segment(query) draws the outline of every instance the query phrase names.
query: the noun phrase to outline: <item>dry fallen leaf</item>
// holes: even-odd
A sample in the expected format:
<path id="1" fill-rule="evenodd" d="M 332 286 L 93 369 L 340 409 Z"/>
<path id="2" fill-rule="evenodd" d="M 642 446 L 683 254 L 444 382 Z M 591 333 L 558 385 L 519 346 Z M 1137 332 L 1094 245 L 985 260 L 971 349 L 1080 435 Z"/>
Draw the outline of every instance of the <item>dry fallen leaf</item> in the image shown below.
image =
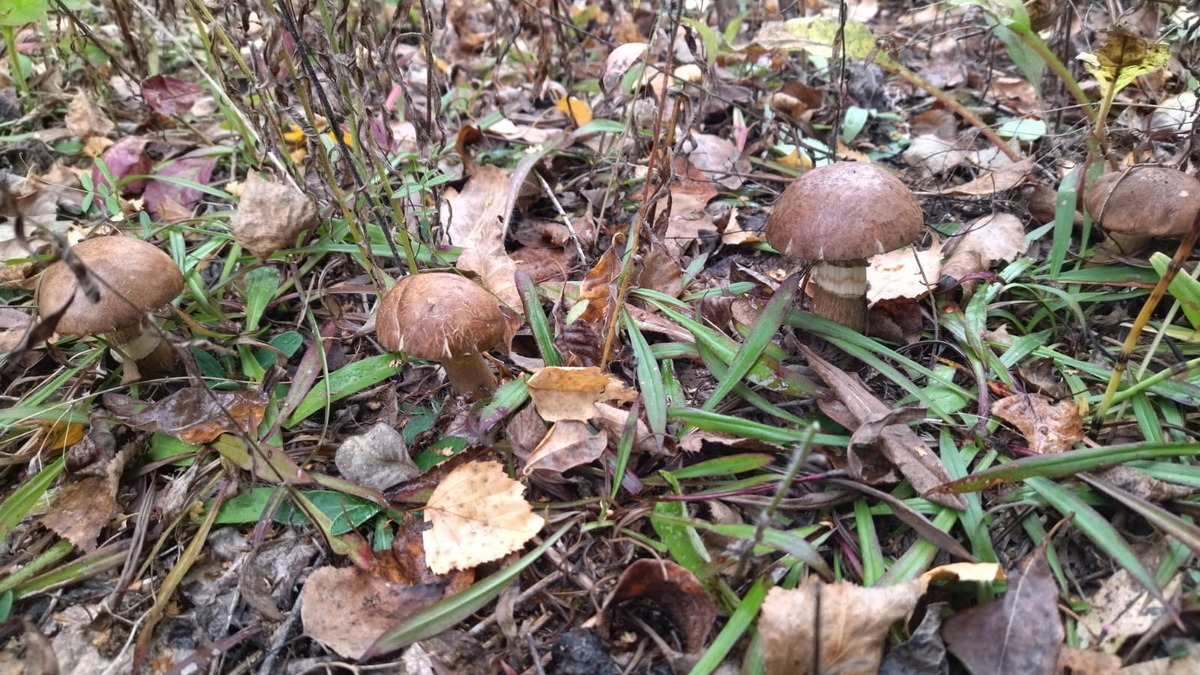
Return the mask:
<path id="1" fill-rule="evenodd" d="M 257 390 L 216 391 L 205 388 L 189 387 L 178 391 L 168 397 L 147 405 L 134 399 L 115 394 L 106 394 L 103 398 L 104 405 L 119 419 L 128 426 L 145 431 L 157 431 L 170 434 L 189 444 L 207 443 L 228 432 L 255 434 L 264 415 L 268 397 L 265 392 Z"/>
<path id="2" fill-rule="evenodd" d="M 60 535 L 86 553 L 95 550 L 100 531 L 120 511 L 116 498 L 122 474 L 129 458 L 139 450 L 137 444 L 128 444 L 103 467 L 104 474 L 91 476 L 70 485 L 57 496 L 52 507 L 41 519 L 42 525 Z"/>
<path id="3" fill-rule="evenodd" d="M 1145 633 L 1162 620 L 1168 609 L 1122 567 L 1101 582 L 1100 587 L 1087 601 L 1089 606 L 1079 617 L 1081 646 L 1094 648 L 1108 654 L 1117 654 L 1128 641 Z M 1141 557 L 1152 570 L 1160 564 L 1166 552 L 1165 540 L 1160 540 L 1160 544 L 1151 548 Z M 1167 597 L 1176 597 L 1183 577 L 1177 573 L 1163 586 L 1162 594 Z"/>
<path id="4" fill-rule="evenodd" d="M 524 486 L 506 475 L 502 465 L 496 462 L 471 462 L 455 468 L 435 488 L 425 508 L 424 517 L 430 528 L 424 533 L 425 553 L 429 566 L 435 573 L 444 574 L 453 569 L 468 569 L 500 558 L 519 549 L 540 530 L 544 522 L 523 498 Z"/>
<path id="5" fill-rule="evenodd" d="M 919 299 L 927 295 L 939 278 L 941 266 L 940 262 L 942 255 L 940 242 L 935 238 L 929 249 L 918 251 L 914 248 L 908 247 L 870 257 L 867 269 L 868 290 L 867 297 L 869 305 L 873 305 L 881 301 L 900 298 Z"/>
<path id="6" fill-rule="evenodd" d="M 105 115 L 103 111 L 90 100 L 85 93 L 81 91 L 73 97 L 68 106 L 65 122 L 67 129 L 73 134 L 81 138 L 86 138 L 92 136 L 105 136 L 115 130 L 115 124 Z"/>
<path id="7" fill-rule="evenodd" d="M 303 585 L 301 604 L 301 617 L 305 635 L 315 639 L 346 658 L 357 659 L 386 631 L 410 616 L 441 599 L 444 591 L 440 584 L 412 586 L 379 578 L 354 566 L 339 568 L 327 566 L 314 571 Z"/>
<path id="8" fill-rule="evenodd" d="M 265 179 L 255 172 L 250 172 L 237 210 L 230 223 L 230 229 L 237 243 L 260 259 L 265 259 L 278 250 L 294 246 L 299 235 L 315 226 L 317 222 L 317 211 L 315 205 L 293 185 Z"/>
<path id="9" fill-rule="evenodd" d="M 597 413 L 595 406 L 597 402 L 613 400 L 630 401 L 634 394 L 621 380 L 614 375 L 602 372 L 598 367 L 545 367 L 533 374 L 527 383 L 531 398 L 538 413 L 547 422 L 570 420 L 586 421 L 592 419 Z"/>
<path id="10" fill-rule="evenodd" d="M 1020 561 L 1015 569 L 1009 573 L 1008 586 L 1003 597 L 956 614 L 945 620 L 942 631 L 947 647 L 967 668 L 974 675 L 1001 675 L 1012 673 L 1026 675 L 1055 674 L 1064 632 L 1057 611 L 1058 588 L 1042 547 L 1034 553 Z"/>
<path id="11" fill-rule="evenodd" d="M 478 274 L 483 285 L 511 308 L 518 309 L 522 307 L 514 278 L 518 266 L 508 255 L 504 243 L 506 234 L 503 227 L 512 179 L 508 172 L 496 166 L 484 165 L 477 168 L 460 192 L 448 190 L 442 206 L 442 218 L 450 244 L 464 249 L 455 265 L 460 269 Z"/>
<path id="12" fill-rule="evenodd" d="M 558 475 L 575 467 L 591 463 L 600 457 L 607 445 L 608 434 L 603 430 L 597 433 L 589 432 L 586 422 L 566 419 L 556 422 L 530 455 L 522 473 L 527 476 L 534 471 L 547 471 Z"/>
<path id="13" fill-rule="evenodd" d="M 946 260 L 942 267 L 942 274 L 960 280 L 969 275 L 987 270 L 997 261 L 1010 262 L 1026 252 L 1028 247 L 1023 224 L 1016 216 L 1006 213 L 998 213 L 973 220 L 964 226 L 962 235 L 951 238 L 945 246 Z"/>
<path id="14" fill-rule="evenodd" d="M 634 608 L 637 613 L 645 613 L 648 609 L 664 614 L 681 634 L 684 652 L 693 653 L 705 647 L 717 616 L 717 607 L 711 596 L 694 574 L 678 564 L 668 560 L 640 559 L 629 565 L 622 574 L 602 611 L 599 623 L 602 635 L 623 624 L 623 614 Z"/>
<path id="15" fill-rule="evenodd" d="M 335 457 L 335 463 L 341 476 L 364 486 L 380 490 L 384 490 L 417 477 L 421 472 L 409 455 L 403 435 L 386 423 L 377 423 L 364 433 L 346 438 L 338 448 Z"/>
<path id="16" fill-rule="evenodd" d="M 852 461 L 857 454 L 867 459 L 876 448 L 912 485 L 917 491 L 931 501 L 960 510 L 966 509 L 966 501 L 959 495 L 928 492 L 952 479 L 938 455 L 908 427 L 897 423 L 883 423 L 896 411 L 876 397 L 855 377 L 836 368 L 802 345 L 801 350 L 812 367 L 831 390 L 827 400 L 843 405 L 847 418 L 838 421 L 855 431 L 866 425 L 879 426 L 877 438 L 869 441 L 870 449 L 864 452 L 852 446 L 850 450 Z M 821 404 L 827 414 L 834 415 Z M 856 476 L 862 481 L 866 476 Z"/>
<path id="17" fill-rule="evenodd" d="M 867 588 L 842 580 L 827 585 L 814 574 L 796 589 L 788 590 L 777 587 L 771 589 L 762 605 L 759 626 L 766 673 L 772 675 L 836 672 L 840 675 L 875 675 L 879 667 L 883 645 L 891 626 L 911 613 L 921 594 L 921 582 L 915 579 L 895 586 Z"/>
<path id="18" fill-rule="evenodd" d="M 1016 427 L 1027 440 L 1032 451 L 1042 455 L 1068 451 L 1083 438 L 1082 420 L 1075 400 L 1068 399 L 1055 403 L 1044 395 L 1035 393 L 1009 396 L 994 402 L 992 409 L 995 414 Z"/>

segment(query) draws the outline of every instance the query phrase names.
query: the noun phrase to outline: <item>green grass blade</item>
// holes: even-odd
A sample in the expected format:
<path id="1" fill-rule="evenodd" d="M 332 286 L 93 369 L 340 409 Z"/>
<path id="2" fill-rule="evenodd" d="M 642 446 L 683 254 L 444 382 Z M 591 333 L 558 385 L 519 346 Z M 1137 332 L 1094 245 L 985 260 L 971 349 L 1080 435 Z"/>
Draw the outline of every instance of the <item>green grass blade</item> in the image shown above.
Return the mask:
<path id="1" fill-rule="evenodd" d="M 755 324 L 750 335 L 737 351 L 729 363 L 728 368 L 715 389 L 700 408 L 706 411 L 712 411 L 750 371 L 757 362 L 763 350 L 771 341 L 778 332 L 789 310 L 793 306 L 800 278 L 800 274 L 792 274 L 776 291 Z"/>
<path id="2" fill-rule="evenodd" d="M 999 483 L 1020 481 L 1032 477 L 1055 478 L 1072 476 L 1081 472 L 1105 468 L 1136 460 L 1146 460 L 1167 457 L 1200 455 L 1200 443 L 1143 443 L 1083 449 L 1053 454 L 1022 458 L 988 469 L 980 471 L 942 486 L 938 491 L 953 493 L 981 490 Z"/>
<path id="3" fill-rule="evenodd" d="M 715 671 L 745 633 L 757 615 L 768 589 L 768 585 L 764 578 L 760 577 L 753 584 L 710 646 L 688 675 L 707 675 Z"/>

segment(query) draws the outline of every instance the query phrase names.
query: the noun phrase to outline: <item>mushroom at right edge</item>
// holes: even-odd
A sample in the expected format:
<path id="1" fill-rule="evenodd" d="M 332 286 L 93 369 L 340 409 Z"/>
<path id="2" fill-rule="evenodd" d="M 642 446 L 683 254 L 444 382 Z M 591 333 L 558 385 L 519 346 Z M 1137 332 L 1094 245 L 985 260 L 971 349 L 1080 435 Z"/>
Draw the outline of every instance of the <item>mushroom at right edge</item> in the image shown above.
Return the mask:
<path id="1" fill-rule="evenodd" d="M 785 256 L 812 262 L 813 314 L 839 323 L 861 333 L 865 333 L 867 314 L 867 258 L 909 245 L 917 239 L 923 226 L 923 217 L 919 203 L 908 188 L 896 177 L 876 165 L 856 162 L 841 162 L 811 169 L 792 182 L 778 198 L 766 224 L 765 235 L 769 244 Z"/>
<path id="2" fill-rule="evenodd" d="M 1112 172 L 1100 177 L 1085 190 L 1084 207 L 1108 234 L 1108 241 L 1102 243 L 1096 248 L 1111 253 L 1134 254 L 1156 237 L 1182 237 L 1190 230 L 1200 209 L 1200 181 L 1176 169 L 1152 165 L 1135 165 L 1125 170 Z"/>

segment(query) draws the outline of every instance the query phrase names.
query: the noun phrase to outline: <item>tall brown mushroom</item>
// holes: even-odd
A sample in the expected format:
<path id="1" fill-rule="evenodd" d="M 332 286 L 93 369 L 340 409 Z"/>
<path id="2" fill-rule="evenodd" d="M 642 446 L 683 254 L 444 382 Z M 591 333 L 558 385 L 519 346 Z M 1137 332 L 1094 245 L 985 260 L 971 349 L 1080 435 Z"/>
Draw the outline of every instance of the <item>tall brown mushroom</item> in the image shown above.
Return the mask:
<path id="1" fill-rule="evenodd" d="M 923 224 L 922 212 L 916 199 L 902 182 L 875 164 L 844 162 L 814 168 L 793 181 L 779 197 L 767 221 L 765 233 L 767 241 L 782 254 L 812 262 L 813 313 L 863 333 L 866 325 L 867 258 L 911 244 L 919 235 Z"/>
<path id="2" fill-rule="evenodd" d="M 1176 169 L 1151 165 L 1136 165 L 1126 170 L 1104 174 L 1085 190 L 1084 207 L 1107 233 L 1110 241 L 1100 246 L 1116 253 L 1135 253 L 1156 237 L 1180 237 L 1188 232 L 1200 211 L 1200 181 Z"/>
<path id="3" fill-rule="evenodd" d="M 508 337 L 508 323 L 495 298 L 481 287 L 466 278 L 451 273 L 423 273 L 402 278 L 386 293 L 379 307 L 376 320 L 376 332 L 380 345 L 389 351 L 404 353 L 413 358 L 439 361 L 445 370 L 452 389 L 459 394 L 473 392 L 481 395 L 496 386 L 496 379 L 481 354 L 485 351 L 501 346 Z"/>
<path id="4" fill-rule="evenodd" d="M 60 335 L 77 336 L 100 335 L 125 365 L 124 382 L 135 381 L 143 375 L 167 373 L 175 363 L 175 350 L 147 320 L 147 314 L 162 307 L 179 295 L 183 288 L 183 277 L 178 267 L 168 255 L 152 244 L 130 236 L 109 236 L 86 240 L 70 248 L 73 256 L 84 265 L 98 286 L 99 300 L 93 303 L 81 289 L 75 274 L 63 260 L 53 263 L 43 272 L 38 289 L 38 310 L 41 317 L 51 316 L 66 308 L 59 317 L 55 329 Z"/>

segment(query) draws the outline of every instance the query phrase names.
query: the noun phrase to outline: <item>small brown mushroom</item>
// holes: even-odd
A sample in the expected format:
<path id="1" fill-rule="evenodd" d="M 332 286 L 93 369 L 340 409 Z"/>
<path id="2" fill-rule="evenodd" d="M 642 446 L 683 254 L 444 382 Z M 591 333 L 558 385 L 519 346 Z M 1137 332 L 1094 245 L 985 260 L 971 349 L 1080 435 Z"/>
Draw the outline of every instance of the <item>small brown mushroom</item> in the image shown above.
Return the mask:
<path id="1" fill-rule="evenodd" d="M 1087 211 L 1107 233 L 1110 241 L 1099 247 L 1115 253 L 1135 253 L 1156 237 L 1182 237 L 1192 226 L 1200 209 L 1200 181 L 1180 171 L 1167 167 L 1148 165 L 1136 165 L 1126 170 L 1104 174 L 1085 190 L 1084 205 Z"/>
<path id="2" fill-rule="evenodd" d="M 422 273 L 401 278 L 385 295 L 379 307 L 376 322 L 376 333 L 381 346 L 391 352 L 404 353 L 413 358 L 439 361 L 445 370 L 452 389 L 459 394 L 471 392 L 481 395 L 496 387 L 496 380 L 481 353 L 500 346 L 509 338 L 508 322 L 497 301 L 490 293 L 466 278 L 451 273 Z"/>
<path id="3" fill-rule="evenodd" d="M 866 324 L 867 258 L 911 244 L 919 235 L 924 221 L 918 201 L 903 183 L 886 171 L 873 164 L 844 162 L 814 168 L 792 182 L 779 197 L 766 223 L 766 240 L 783 255 L 812 261 L 813 313 L 862 333 Z"/>
<path id="4" fill-rule="evenodd" d="M 152 244 L 130 236 L 109 236 L 86 240 L 71 248 L 72 255 L 84 265 L 98 286 L 99 300 L 93 304 L 82 290 L 75 275 L 65 262 L 59 260 L 47 267 L 40 280 L 38 290 L 38 310 L 41 317 L 53 315 L 70 303 L 58 320 L 55 329 L 60 335 L 75 336 L 100 335 L 125 365 L 124 382 L 136 381 L 143 375 L 167 373 L 175 363 L 175 351 L 148 322 L 147 313 L 158 309 L 178 296 L 183 288 L 183 277 L 178 267 L 168 255 Z"/>

